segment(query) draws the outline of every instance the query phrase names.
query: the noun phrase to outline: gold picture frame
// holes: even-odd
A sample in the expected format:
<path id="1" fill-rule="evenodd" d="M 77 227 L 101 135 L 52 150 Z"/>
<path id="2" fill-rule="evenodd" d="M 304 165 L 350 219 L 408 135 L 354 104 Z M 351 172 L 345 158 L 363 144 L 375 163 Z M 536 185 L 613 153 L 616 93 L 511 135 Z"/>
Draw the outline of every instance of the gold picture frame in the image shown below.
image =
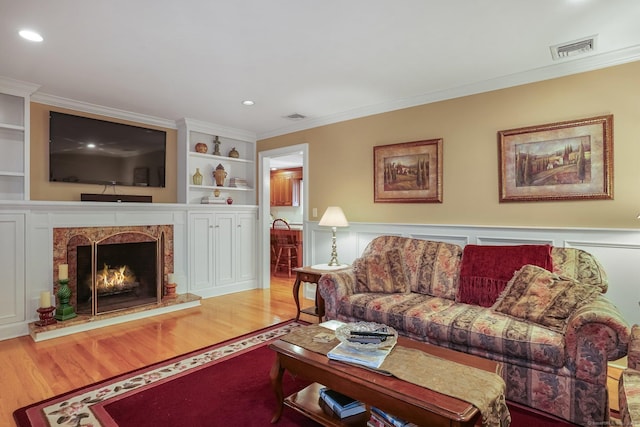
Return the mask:
<path id="1" fill-rule="evenodd" d="M 499 156 L 499 202 L 572 200 L 595 199 L 613 199 L 613 114 L 591 118 L 506 130 L 498 132 Z"/>
<path id="2" fill-rule="evenodd" d="M 374 146 L 374 203 L 442 203 L 443 194 L 442 185 L 442 168 L 443 158 L 442 154 L 443 138 L 379 146 Z"/>

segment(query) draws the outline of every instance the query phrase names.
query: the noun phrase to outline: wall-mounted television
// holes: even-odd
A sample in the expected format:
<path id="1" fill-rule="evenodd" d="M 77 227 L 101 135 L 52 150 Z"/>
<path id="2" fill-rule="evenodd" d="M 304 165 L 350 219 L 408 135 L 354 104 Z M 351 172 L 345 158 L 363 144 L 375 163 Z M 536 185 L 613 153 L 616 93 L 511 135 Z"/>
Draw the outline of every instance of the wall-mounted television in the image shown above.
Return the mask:
<path id="1" fill-rule="evenodd" d="M 51 111 L 50 115 L 49 162 L 49 181 L 106 185 L 153 187 L 165 187 L 166 141 L 166 132 L 162 131 Z"/>

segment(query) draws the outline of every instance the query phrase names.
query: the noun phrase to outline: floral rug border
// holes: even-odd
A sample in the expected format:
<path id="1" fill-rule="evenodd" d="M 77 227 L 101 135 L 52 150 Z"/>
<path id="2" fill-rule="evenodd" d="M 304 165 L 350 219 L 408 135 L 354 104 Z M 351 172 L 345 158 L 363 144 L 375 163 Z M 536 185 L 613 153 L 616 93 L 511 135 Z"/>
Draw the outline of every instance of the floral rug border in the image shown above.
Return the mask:
<path id="1" fill-rule="evenodd" d="M 90 425 L 94 427 L 106 426 L 100 420 L 95 412 L 104 413 L 97 407 L 102 407 L 107 401 L 123 398 L 125 394 L 141 388 L 169 380 L 173 377 L 186 374 L 228 357 L 257 347 L 287 334 L 292 330 L 306 324 L 291 320 L 228 340 L 193 352 L 151 365 L 156 368 L 144 367 L 102 382 L 79 389 L 75 392 L 66 393 L 57 398 L 33 405 L 26 410 L 28 416 L 33 426 L 57 426 L 64 425 L 77 426 Z M 95 404 L 97 411 L 92 408 Z"/>

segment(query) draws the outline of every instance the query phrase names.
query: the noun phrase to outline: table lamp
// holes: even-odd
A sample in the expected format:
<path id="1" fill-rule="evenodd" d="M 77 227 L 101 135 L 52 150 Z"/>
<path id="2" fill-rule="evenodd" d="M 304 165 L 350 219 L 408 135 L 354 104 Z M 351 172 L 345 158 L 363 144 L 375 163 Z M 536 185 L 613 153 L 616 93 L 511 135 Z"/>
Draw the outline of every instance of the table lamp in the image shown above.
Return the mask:
<path id="1" fill-rule="evenodd" d="M 339 266 L 340 264 L 337 259 L 336 230 L 337 227 L 345 227 L 349 225 L 347 220 L 341 208 L 336 206 L 330 206 L 325 211 L 319 223 L 320 226 L 328 226 L 332 227 L 332 247 L 331 258 L 327 266 Z"/>

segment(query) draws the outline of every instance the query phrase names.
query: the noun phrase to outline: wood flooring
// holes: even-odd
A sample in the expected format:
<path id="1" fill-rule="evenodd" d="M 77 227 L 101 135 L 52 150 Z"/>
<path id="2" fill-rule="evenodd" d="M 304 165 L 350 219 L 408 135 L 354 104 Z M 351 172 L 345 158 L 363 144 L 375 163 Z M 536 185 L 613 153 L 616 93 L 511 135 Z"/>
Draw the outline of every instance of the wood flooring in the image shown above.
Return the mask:
<path id="1" fill-rule="evenodd" d="M 203 300 L 201 307 L 193 308 L 35 343 L 29 335 L 0 342 L 0 426 L 15 426 L 12 415 L 15 409 L 89 384 L 225 340 L 257 329 L 284 321 L 295 317 L 296 311 L 292 295 L 293 278 L 272 278 L 271 289 L 247 291 Z M 617 403 L 617 371 L 610 374 L 611 401 Z M 313 322 L 318 318 L 302 314 L 301 319 Z M 313 305 L 313 301 L 301 300 L 302 308 Z"/>

